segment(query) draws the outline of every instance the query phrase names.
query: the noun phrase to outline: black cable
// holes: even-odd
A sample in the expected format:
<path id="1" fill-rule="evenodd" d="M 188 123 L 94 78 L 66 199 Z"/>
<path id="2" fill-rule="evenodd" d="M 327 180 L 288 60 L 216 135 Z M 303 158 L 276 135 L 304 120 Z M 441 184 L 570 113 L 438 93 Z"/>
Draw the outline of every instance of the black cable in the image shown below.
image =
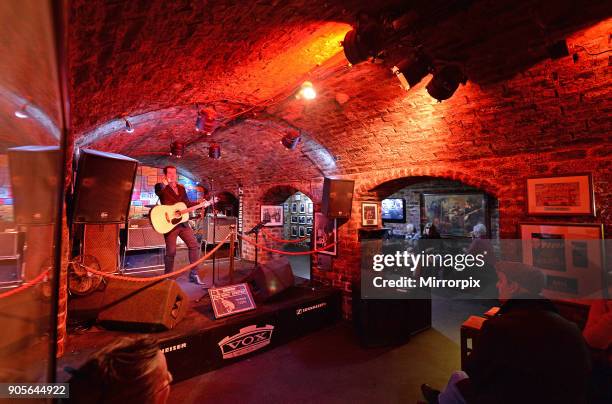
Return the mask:
<path id="1" fill-rule="evenodd" d="M 582 45 L 574 45 L 574 47 L 580 48 L 584 50 L 587 54 L 591 56 L 595 56 L 603 54 L 608 52 L 612 52 L 612 49 L 608 49 L 600 52 L 594 53 L 592 53 Z"/>

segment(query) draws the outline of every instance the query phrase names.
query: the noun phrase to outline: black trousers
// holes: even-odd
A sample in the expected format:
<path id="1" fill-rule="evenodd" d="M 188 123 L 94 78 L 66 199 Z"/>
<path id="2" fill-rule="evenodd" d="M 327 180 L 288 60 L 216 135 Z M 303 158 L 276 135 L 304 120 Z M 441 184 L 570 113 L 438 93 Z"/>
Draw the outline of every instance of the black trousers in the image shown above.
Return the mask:
<path id="1" fill-rule="evenodd" d="M 199 259 L 200 253 L 200 246 L 192 230 L 187 223 L 181 223 L 172 230 L 164 235 L 166 247 L 164 265 L 165 263 L 165 273 L 171 273 L 174 269 L 174 260 L 176 253 L 176 240 L 178 236 L 184 241 L 188 248 L 189 254 L 189 262 L 193 263 Z M 191 274 L 196 274 L 197 266 L 191 269 Z"/>

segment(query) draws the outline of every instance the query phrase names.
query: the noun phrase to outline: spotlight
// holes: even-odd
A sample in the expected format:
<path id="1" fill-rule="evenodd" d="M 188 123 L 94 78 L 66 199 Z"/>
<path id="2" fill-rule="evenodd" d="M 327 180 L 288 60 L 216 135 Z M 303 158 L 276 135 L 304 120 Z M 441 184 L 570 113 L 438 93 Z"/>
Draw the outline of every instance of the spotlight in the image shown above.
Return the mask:
<path id="1" fill-rule="evenodd" d="M 132 125 L 128 119 L 126 118 L 124 118 L 125 122 L 125 131 L 128 133 L 133 133 L 134 131 L 134 129 Z"/>
<path id="2" fill-rule="evenodd" d="M 367 14 L 361 13 L 358 17 L 358 22 L 356 28 L 346 33 L 342 44 L 345 56 L 352 66 L 366 60 L 370 57 L 374 57 L 380 52 L 381 48 L 382 27 L 376 22 L 371 20 Z"/>
<path id="3" fill-rule="evenodd" d="M 207 135 L 211 135 L 216 128 L 217 112 L 211 108 L 201 109 L 198 108 L 197 117 L 195 127 L 196 132 L 203 132 Z"/>
<path id="4" fill-rule="evenodd" d="M 281 143 L 283 146 L 290 150 L 294 150 L 298 145 L 301 140 L 301 136 L 299 132 L 300 131 L 294 130 L 288 133 L 282 138 Z"/>
<path id="5" fill-rule="evenodd" d="M 26 110 L 27 106 L 27 104 L 24 104 L 20 109 L 14 112 L 14 115 L 18 118 L 22 119 L 26 119 L 30 117 L 29 116 Z"/>
<path id="6" fill-rule="evenodd" d="M 307 100 L 311 100 L 315 98 L 316 98 L 316 91 L 313 86 L 311 82 L 307 81 L 301 85 L 301 87 L 299 91 L 298 90 L 297 98 L 303 98 Z"/>
<path id="7" fill-rule="evenodd" d="M 183 157 L 185 150 L 185 143 L 178 141 L 173 141 L 171 145 L 171 151 L 170 155 L 180 159 L 181 158 Z"/>
<path id="8" fill-rule="evenodd" d="M 466 84 L 467 78 L 458 66 L 450 65 L 444 67 L 439 71 L 435 73 L 431 81 L 427 84 L 426 89 L 431 96 L 440 102 L 449 98 L 452 96 L 460 84 Z"/>
<path id="9" fill-rule="evenodd" d="M 404 89 L 408 90 L 416 85 L 428 74 L 433 71 L 432 62 L 430 58 L 422 52 L 418 52 L 413 59 L 405 59 L 392 68 L 392 72 L 395 73 Z"/>
<path id="10" fill-rule="evenodd" d="M 209 149 L 208 154 L 209 154 L 209 158 L 216 159 L 214 160 L 220 159 L 221 155 L 221 148 L 219 144 L 214 143 L 209 145 Z"/>

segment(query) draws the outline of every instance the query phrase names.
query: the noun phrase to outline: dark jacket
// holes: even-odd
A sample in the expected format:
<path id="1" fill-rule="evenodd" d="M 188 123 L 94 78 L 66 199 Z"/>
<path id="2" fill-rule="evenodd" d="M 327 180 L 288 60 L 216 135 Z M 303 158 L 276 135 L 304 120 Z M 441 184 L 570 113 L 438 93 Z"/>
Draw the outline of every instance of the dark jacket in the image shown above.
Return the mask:
<path id="1" fill-rule="evenodd" d="M 512 299 L 502 306 L 497 316 L 485 322 L 464 370 L 470 377 L 469 392 L 466 396 L 468 403 L 566 403 L 576 404 L 585 402 L 590 368 L 589 352 L 580 331 L 576 325 L 560 316 L 552 303 L 545 299 L 534 299 L 530 300 Z"/>
<path id="2" fill-rule="evenodd" d="M 182 185 L 177 183 L 178 194 L 174 192 L 171 186 L 166 186 L 162 183 L 157 183 L 155 186 L 155 192 L 158 197 L 163 205 L 172 205 L 179 202 L 183 202 L 189 207 L 193 206 L 197 204 L 196 202 L 191 202 L 188 197 L 185 189 Z"/>

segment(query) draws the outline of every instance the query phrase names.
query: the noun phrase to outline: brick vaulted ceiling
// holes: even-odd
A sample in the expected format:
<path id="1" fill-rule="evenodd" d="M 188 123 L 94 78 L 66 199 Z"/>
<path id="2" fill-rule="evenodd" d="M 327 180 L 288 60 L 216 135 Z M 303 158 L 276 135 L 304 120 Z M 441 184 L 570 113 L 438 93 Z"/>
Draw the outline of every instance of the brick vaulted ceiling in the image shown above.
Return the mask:
<path id="1" fill-rule="evenodd" d="M 460 159 L 466 146 L 478 149 L 482 156 L 513 153 L 511 145 L 502 150 L 486 140 L 499 124 L 498 111 L 509 108 L 517 119 L 507 123 L 509 132 L 520 132 L 520 119 L 528 120 L 540 112 L 529 106 L 537 102 L 509 103 L 501 96 L 521 94 L 528 100 L 538 91 L 552 90 L 548 83 L 523 87 L 521 73 L 538 68 L 548 58 L 544 46 L 560 38 L 568 38 L 568 45 L 585 42 L 585 32 L 610 30 L 609 19 L 603 27 L 596 25 L 610 16 L 610 10 L 597 1 L 465 1 L 408 1 L 378 2 L 323 0 L 138 0 L 130 1 L 72 0 L 70 15 L 70 74 L 72 125 L 76 145 L 127 154 L 147 164 L 161 166 L 171 161 L 197 178 L 216 177 L 227 183 L 290 180 L 365 171 L 373 160 L 402 161 Z M 356 11 L 371 3 L 368 9 L 411 11 L 415 16 L 412 28 L 402 31 L 402 38 L 391 44 L 383 62 L 366 62 L 349 68 L 339 44 L 355 19 Z M 438 104 L 423 90 L 427 79 L 406 94 L 389 70 L 407 49 L 420 44 L 443 63 L 461 63 L 470 81 L 449 100 Z M 216 110 L 222 124 L 209 138 L 195 131 L 196 103 Z M 291 129 L 303 133 L 303 143 L 291 153 L 278 142 Z M 295 99 L 294 92 L 306 80 L 313 82 L 319 94 L 315 101 Z M 180 161 L 166 156 L 174 139 L 189 143 L 185 156 Z M 206 158 L 209 140 L 221 144 L 223 157 L 217 161 Z M 423 142 L 458 151 L 445 157 L 427 152 Z M 543 133 L 540 140 L 516 139 L 539 149 L 552 141 Z M 135 133 L 127 134 L 118 118 L 126 114 L 135 127 Z M 560 74 L 556 80 L 571 79 Z M 475 143 L 475 136 L 485 140 Z"/>

